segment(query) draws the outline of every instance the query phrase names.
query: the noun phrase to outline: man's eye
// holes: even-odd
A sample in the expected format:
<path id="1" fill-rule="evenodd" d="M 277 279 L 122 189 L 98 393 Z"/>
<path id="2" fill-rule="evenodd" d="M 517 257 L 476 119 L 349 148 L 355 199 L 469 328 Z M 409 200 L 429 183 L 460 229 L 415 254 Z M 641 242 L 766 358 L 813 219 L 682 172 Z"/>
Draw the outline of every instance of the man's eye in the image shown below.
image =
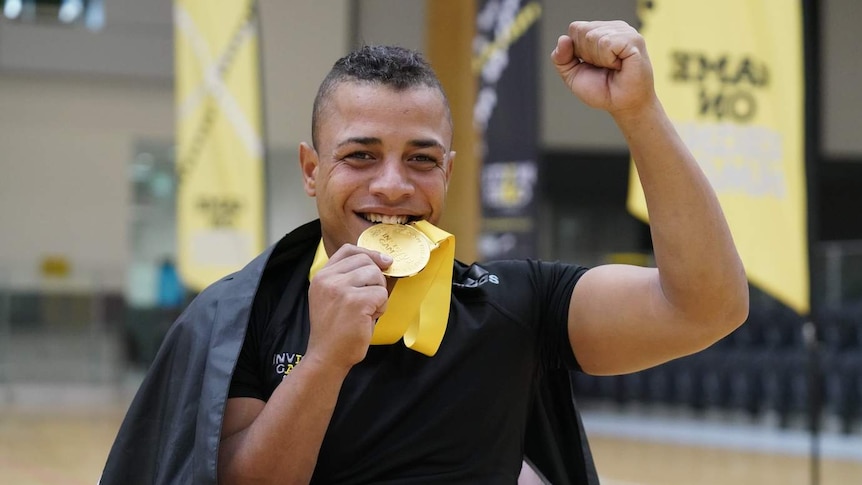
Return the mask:
<path id="1" fill-rule="evenodd" d="M 438 165 L 438 160 L 436 157 L 429 155 L 414 155 L 409 158 L 409 161 L 419 166 L 424 167 L 431 168 Z"/>
<path id="2" fill-rule="evenodd" d="M 356 160 L 372 160 L 373 156 L 367 152 L 353 152 L 344 157 L 345 159 Z"/>

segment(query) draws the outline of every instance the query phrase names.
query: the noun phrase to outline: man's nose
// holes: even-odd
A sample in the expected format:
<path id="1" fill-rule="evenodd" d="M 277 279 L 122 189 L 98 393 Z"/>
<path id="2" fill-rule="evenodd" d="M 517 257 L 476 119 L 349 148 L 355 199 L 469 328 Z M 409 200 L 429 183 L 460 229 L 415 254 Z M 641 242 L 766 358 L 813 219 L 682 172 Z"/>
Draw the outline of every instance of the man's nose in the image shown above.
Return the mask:
<path id="1" fill-rule="evenodd" d="M 388 159 L 379 165 L 379 169 L 374 175 L 370 183 L 370 189 L 371 193 L 392 201 L 411 196 L 415 190 L 414 184 L 410 177 L 409 168 L 400 159 Z"/>

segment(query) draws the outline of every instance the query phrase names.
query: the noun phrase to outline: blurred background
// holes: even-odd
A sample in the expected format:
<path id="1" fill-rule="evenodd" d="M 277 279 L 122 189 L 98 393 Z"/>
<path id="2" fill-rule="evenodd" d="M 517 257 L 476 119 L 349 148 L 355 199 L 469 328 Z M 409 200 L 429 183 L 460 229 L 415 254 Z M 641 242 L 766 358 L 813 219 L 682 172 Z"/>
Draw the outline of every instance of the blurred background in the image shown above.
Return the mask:
<path id="1" fill-rule="evenodd" d="M 121 417 L 168 327 L 192 295 L 177 278 L 173 15 L 171 0 L 2 1 L 0 19 L 0 484 L 90 484 L 96 481 Z M 855 0 L 815 1 L 819 12 L 818 71 L 819 133 L 809 180 L 810 216 L 817 224 L 811 244 L 812 319 L 818 330 L 816 342 L 804 337 L 805 319 L 754 287 L 748 324 L 708 350 L 641 373 L 604 379 L 578 375 L 575 388 L 603 483 L 621 485 L 749 483 L 753 484 L 862 483 L 862 206 L 862 64 L 856 61 L 862 4 Z M 629 160 L 626 145 L 609 117 L 575 102 L 546 60 L 559 35 L 574 19 L 623 19 L 637 26 L 636 0 L 543 0 L 536 54 L 538 74 L 537 144 L 538 158 L 536 256 L 586 264 L 650 261 L 649 228 L 626 212 Z M 317 86 L 336 58 L 363 43 L 388 43 L 426 51 L 430 2 L 401 0 L 260 0 L 259 5 L 267 167 L 267 242 L 315 217 L 314 203 L 303 192 L 297 165 L 297 144 L 310 138 L 311 105 Z M 821 371 L 811 379 L 812 363 Z M 814 424 L 812 410 L 821 411 Z"/>

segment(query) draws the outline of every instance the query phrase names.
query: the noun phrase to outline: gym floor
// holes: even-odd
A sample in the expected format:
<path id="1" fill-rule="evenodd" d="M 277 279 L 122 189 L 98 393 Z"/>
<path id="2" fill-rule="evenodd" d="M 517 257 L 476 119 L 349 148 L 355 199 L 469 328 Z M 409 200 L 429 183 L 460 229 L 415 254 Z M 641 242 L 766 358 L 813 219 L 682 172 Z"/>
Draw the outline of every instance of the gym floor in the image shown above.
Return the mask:
<path id="1" fill-rule="evenodd" d="M 811 485 L 809 456 L 798 447 L 799 436 L 760 432 L 753 428 L 704 425 L 698 426 L 694 421 L 681 423 L 689 432 L 675 431 L 660 418 L 587 411 L 584 417 L 594 456 L 603 485 L 746 485 Z M 124 413 L 124 407 L 119 405 L 65 406 L 61 409 L 51 406 L 18 405 L 0 406 L 0 484 L 17 485 L 94 485 L 97 481 L 106 456 Z M 820 462 L 820 485 L 849 485 L 862 483 L 862 439 L 856 436 L 836 441 L 825 436 L 822 444 L 823 456 Z M 761 440 L 746 438 L 747 434 L 770 435 Z M 785 443 L 784 447 L 768 445 L 769 440 Z M 720 437 L 721 433 L 736 437 L 732 440 Z"/>

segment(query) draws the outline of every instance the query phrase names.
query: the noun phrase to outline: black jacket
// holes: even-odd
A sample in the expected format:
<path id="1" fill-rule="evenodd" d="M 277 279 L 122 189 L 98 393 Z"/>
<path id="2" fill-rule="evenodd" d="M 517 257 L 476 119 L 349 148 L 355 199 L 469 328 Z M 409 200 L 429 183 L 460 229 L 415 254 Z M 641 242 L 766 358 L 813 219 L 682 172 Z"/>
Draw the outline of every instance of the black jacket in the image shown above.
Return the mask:
<path id="1" fill-rule="evenodd" d="M 244 339 L 253 300 L 266 264 L 294 259 L 315 248 L 321 238 L 319 222 L 315 221 L 293 231 L 238 272 L 222 279 L 204 290 L 180 316 L 169 330 L 151 367 L 128 410 L 109 455 L 100 481 L 102 485 L 167 484 L 217 484 L 216 465 L 223 415 L 232 374 Z M 583 428 L 572 397 L 569 371 L 561 370 L 544 374 L 528 423 L 525 446 L 527 458 L 552 484 L 595 485 L 599 483 Z"/>

